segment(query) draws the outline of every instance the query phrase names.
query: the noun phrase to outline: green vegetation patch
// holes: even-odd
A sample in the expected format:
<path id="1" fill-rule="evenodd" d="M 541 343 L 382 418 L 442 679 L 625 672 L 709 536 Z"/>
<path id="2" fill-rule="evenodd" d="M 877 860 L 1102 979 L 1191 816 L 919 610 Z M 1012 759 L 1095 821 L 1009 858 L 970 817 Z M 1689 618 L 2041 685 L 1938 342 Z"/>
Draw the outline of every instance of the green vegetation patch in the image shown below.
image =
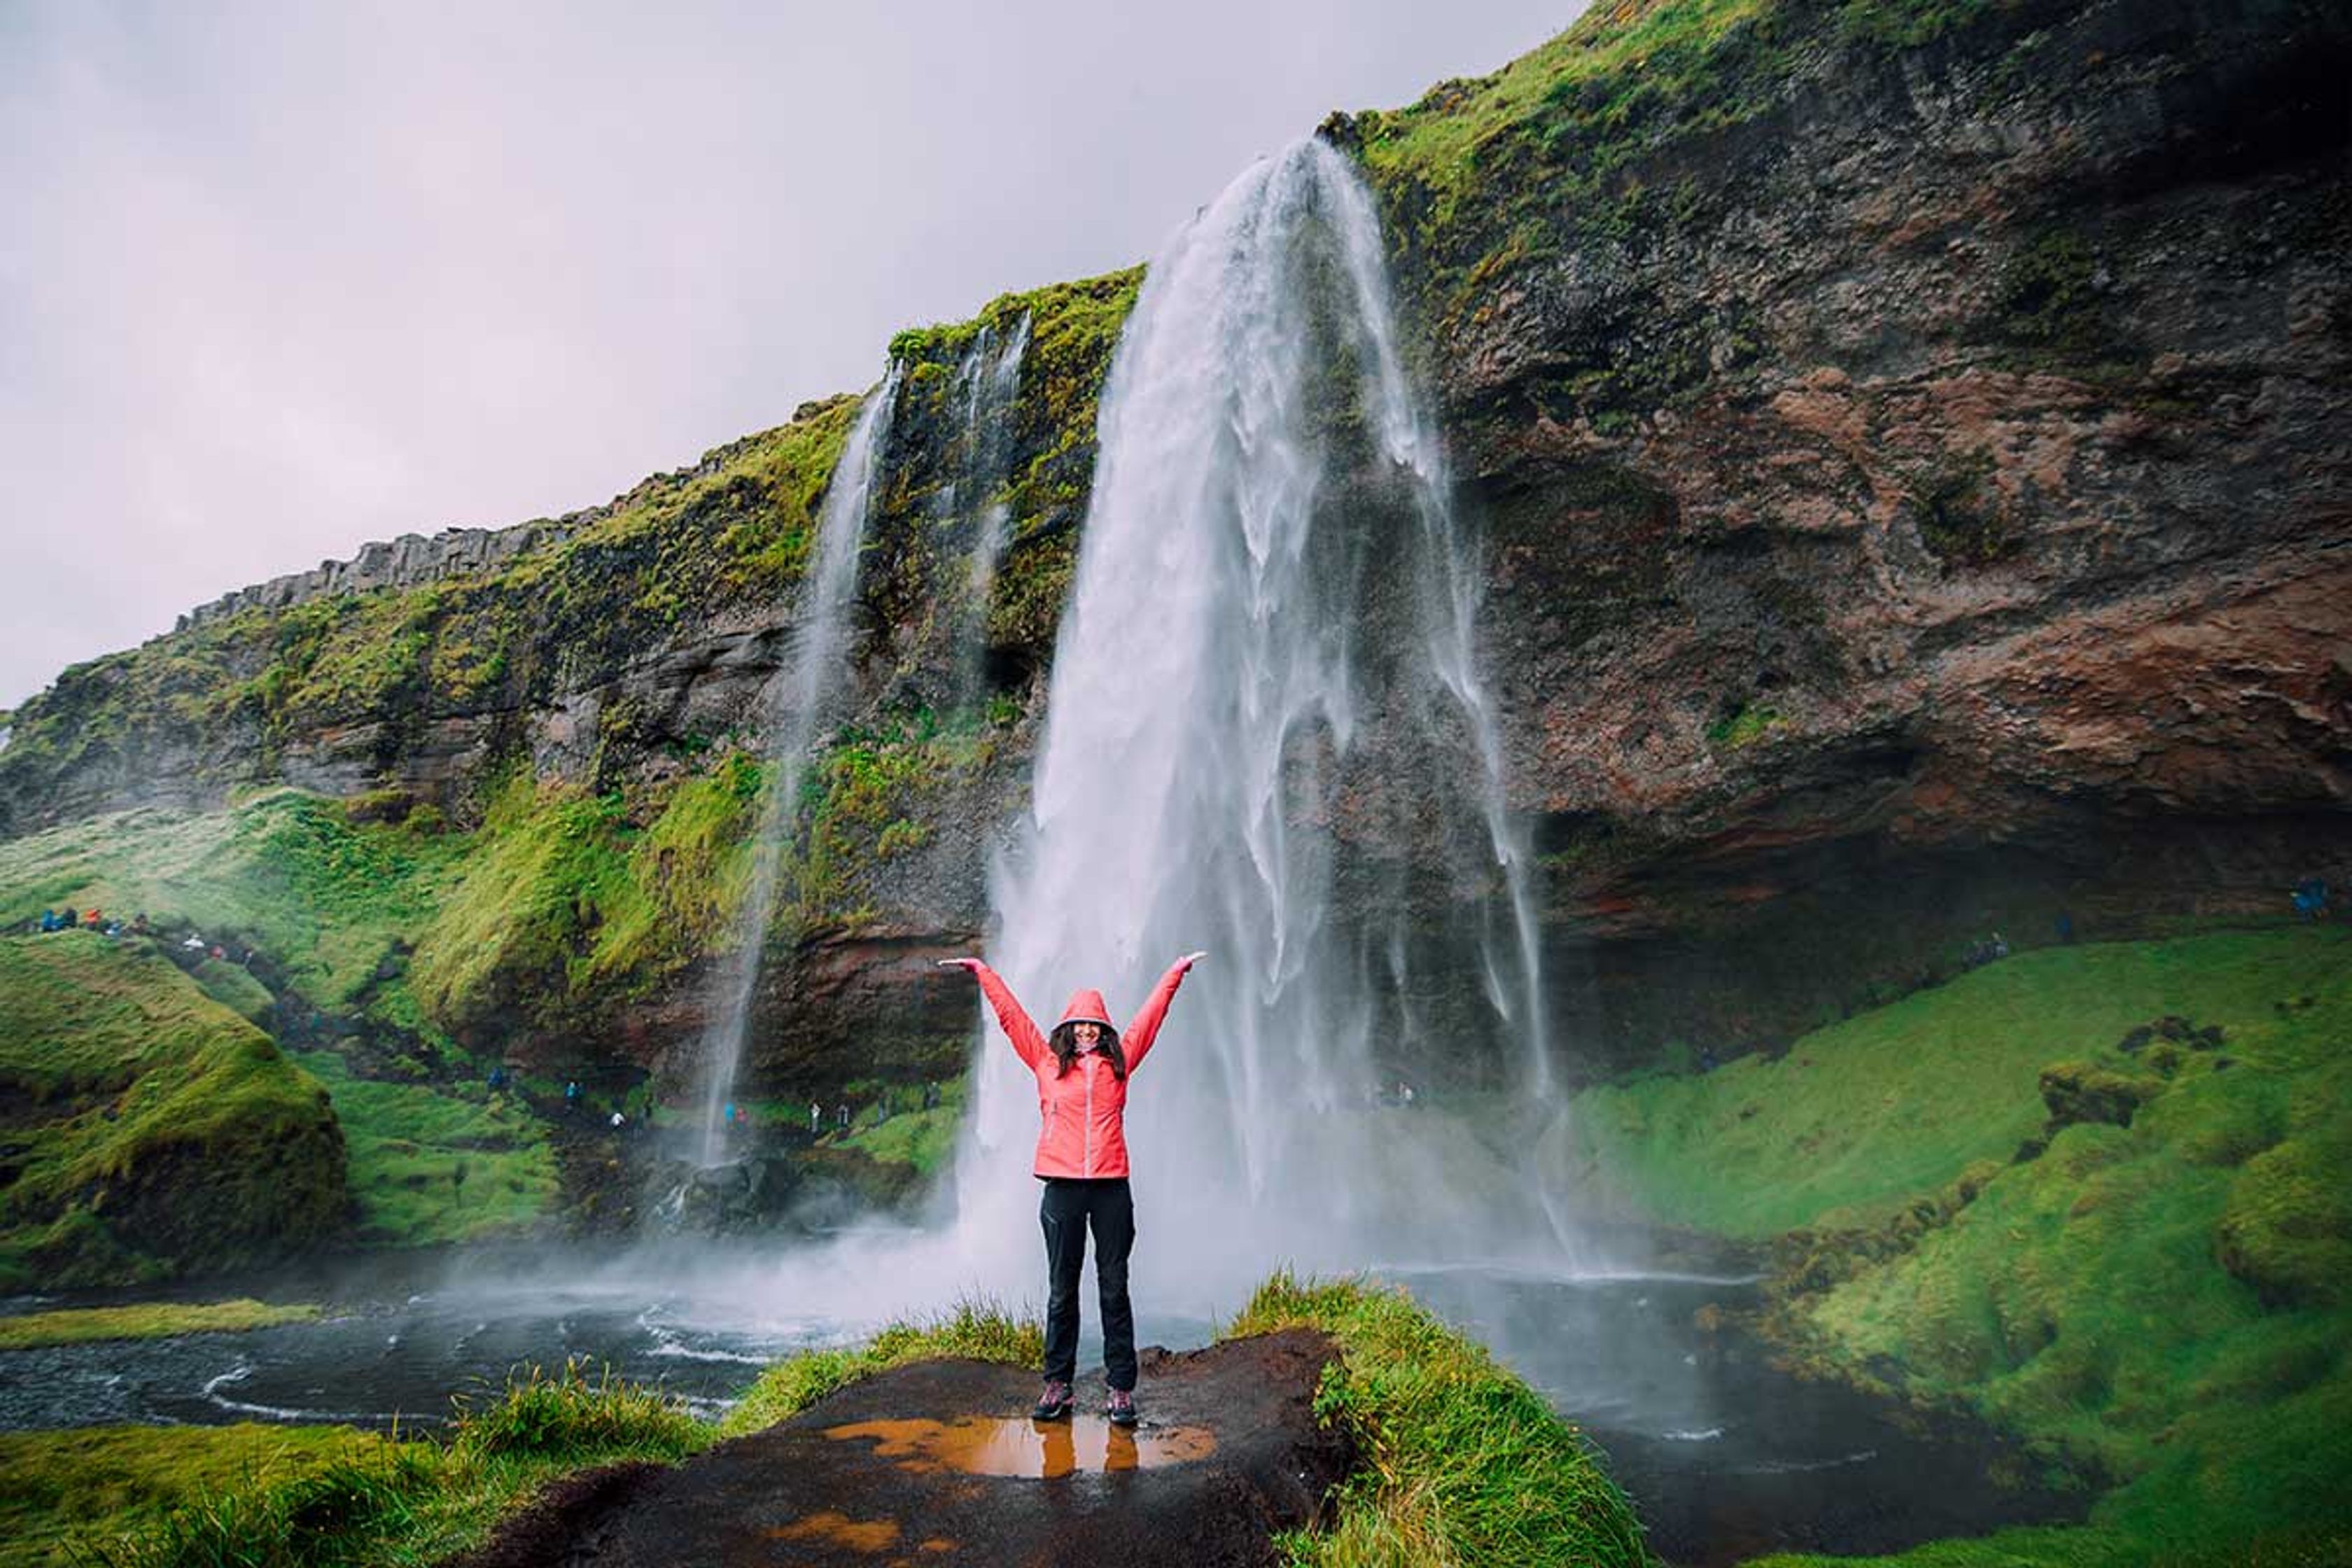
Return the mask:
<path id="1" fill-rule="evenodd" d="M 1777 1329 L 1812 1365 L 1935 1406 L 1961 1406 L 2016 1434 L 2043 1464 L 2109 1485 L 2082 1529 L 2009 1531 L 1982 1542 L 1944 1542 L 1895 1559 L 1906 1563 L 2313 1562 L 2342 1560 L 2341 1486 L 2352 1459 L 2352 942 L 2340 928 L 2294 926 L 2026 953 L 1800 1040 L 1783 1060 L 1741 1062 L 1698 1079 L 1656 1079 L 1583 1096 L 1578 1109 L 1625 1187 L 1660 1214 L 1732 1235 L 1783 1237 Z"/>
<path id="2" fill-rule="evenodd" d="M 224 812 L 194 814 L 158 808 L 112 814 L 0 844 L 0 923 L 30 920 L 44 907 L 95 907 L 127 921 L 137 912 L 177 933 L 192 930 L 215 942 L 256 948 L 312 1005 L 337 1011 L 376 1010 L 397 1022 L 405 1005 L 402 984 L 378 976 L 405 937 L 425 923 L 465 841 L 379 824 L 354 823 L 341 802 L 281 788 L 249 798 Z M 221 975 L 209 982 L 240 1012 L 254 1002 L 246 982 Z"/>
<path id="3" fill-rule="evenodd" d="M 53 1287 L 112 1283 L 264 1261 L 323 1238 L 338 1223 L 346 1203 L 343 1137 L 319 1082 L 285 1059 L 266 1034 L 218 1004 L 148 944 L 78 931 L 0 940 L 0 1132 L 8 1182 L 0 1195 L 0 1284 Z"/>
<path id="4" fill-rule="evenodd" d="M 171 1507 L 233 1489 L 278 1486 L 378 1447 L 379 1440 L 343 1426 L 288 1426 L 248 1424 L 218 1427 L 133 1426 L 0 1435 L 0 1568 L 61 1568 L 90 1563 L 95 1544 L 152 1524 Z"/>
<path id="5" fill-rule="evenodd" d="M 992 1300 L 964 1299 L 940 1315 L 896 1321 L 863 1345 L 806 1351 L 766 1369 L 719 1426 L 720 1435 L 731 1436 L 760 1430 L 785 1419 L 844 1385 L 914 1361 L 957 1356 L 1011 1365 L 1041 1365 L 1044 1354 L 1043 1325 L 1035 1319 L 1015 1317 Z"/>
<path id="6" fill-rule="evenodd" d="M 1580 1095 L 1572 1120 L 1591 1158 L 1654 1220 L 1731 1237 L 1762 1238 L 1800 1227 L 1879 1224 L 1920 1196 L 1939 1192 L 1980 1160 L 2005 1162 L 2048 1120 L 2039 1074 L 2053 1062 L 2087 1056 L 2116 1069 L 2142 1075 L 2145 1063 L 2114 1048 L 2131 1029 L 2168 1014 L 2226 1027 L 2229 1053 L 2289 1023 L 2275 1005 L 2325 985 L 2347 970 L 2347 944 L 2339 931 L 2313 927 L 2218 933 L 2165 942 L 2055 947 L 2022 953 L 1801 1037 L 1781 1058 L 1743 1058 L 1701 1077 L 1659 1077 Z"/>
<path id="7" fill-rule="evenodd" d="M 561 1177 L 544 1123 L 516 1100 L 474 1084 L 442 1086 L 361 1079 L 340 1058 L 328 1052 L 312 1052 L 299 1059 L 327 1085 L 349 1149 L 349 1184 L 357 1213 L 359 1240 L 370 1245 L 406 1247 L 517 1237 L 539 1229 L 559 1204 Z"/>
<path id="8" fill-rule="evenodd" d="M 645 994 L 659 982 L 704 956 L 729 931 L 749 886 L 751 835 L 757 822 L 766 770 L 741 753 L 728 753 L 704 773 L 667 782 L 633 805 L 622 795 L 541 784 L 517 773 L 493 798 L 475 846 L 418 941 L 410 975 L 427 1015 L 460 1037 L 522 1021 L 555 1031 L 590 1026 L 620 1000 Z"/>
<path id="9" fill-rule="evenodd" d="M 829 1146 L 856 1150 L 875 1161 L 910 1167 L 921 1178 L 938 1175 L 951 1159 L 961 1122 L 965 1087 L 963 1079 L 955 1079 L 940 1085 L 940 1104 L 921 1110 L 919 1089 L 908 1087 L 887 1092 L 892 1102 L 912 1101 L 916 1109 L 896 1109 L 885 1121 L 862 1121 L 853 1131 L 830 1138 Z M 849 1086 L 843 1092 L 862 1094 L 862 1086 Z"/>
<path id="10" fill-rule="evenodd" d="M 0 1318 L 0 1351 L 108 1341 L 161 1338 L 207 1332 L 239 1332 L 290 1322 L 316 1321 L 320 1308 L 306 1304 L 272 1305 L 246 1298 L 214 1303 L 152 1303 L 118 1307 L 62 1310 Z"/>
<path id="11" fill-rule="evenodd" d="M 445 1441 L 393 1441 L 350 1435 L 340 1448 L 322 1437 L 292 1474 L 263 1473 L 187 1487 L 176 1507 L 158 1519 L 86 1530 L 76 1543 L 81 1561 L 113 1568 L 196 1568 L 230 1563 L 314 1567 L 435 1563 L 480 1542 L 499 1518 L 525 1505 L 549 1479 L 592 1466 L 631 1459 L 672 1464 L 709 1445 L 716 1433 L 655 1391 L 569 1365 L 552 1375 L 535 1368 L 510 1381 L 503 1394 L 478 1408 L 465 1409 Z"/>
<path id="12" fill-rule="evenodd" d="M 1651 1561 L 1632 1508 L 1580 1434 L 1485 1350 L 1416 1305 L 1403 1291 L 1377 1289 L 1356 1280 L 1298 1281 L 1285 1270 L 1269 1279 L 1219 1337 L 1228 1339 L 1303 1326 L 1321 1330 L 1338 1341 L 1341 1356 L 1326 1370 L 1315 1405 L 1319 1418 L 1349 1430 L 1365 1461 L 1339 1489 L 1337 1519 L 1328 1531 L 1293 1533 L 1281 1542 L 1287 1563 L 1337 1568 L 1411 1563 L 1515 1568 L 1525 1563 L 1644 1564 Z"/>

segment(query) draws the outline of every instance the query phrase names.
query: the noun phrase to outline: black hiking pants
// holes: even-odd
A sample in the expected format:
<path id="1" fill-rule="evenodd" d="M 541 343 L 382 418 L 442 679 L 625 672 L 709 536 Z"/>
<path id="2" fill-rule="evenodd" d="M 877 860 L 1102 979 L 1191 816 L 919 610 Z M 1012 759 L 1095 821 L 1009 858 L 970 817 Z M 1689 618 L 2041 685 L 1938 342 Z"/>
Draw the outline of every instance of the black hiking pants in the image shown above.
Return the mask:
<path id="1" fill-rule="evenodd" d="M 1078 1294 L 1089 1225 L 1093 1233 L 1108 1382 L 1110 1389 L 1132 1391 L 1138 1379 L 1133 1316 L 1129 1292 L 1129 1260 L 1136 1233 L 1130 1185 L 1126 1178 L 1086 1179 L 1045 1178 L 1040 1213 L 1049 1270 L 1044 1377 L 1050 1380 L 1074 1383 L 1080 1318 Z"/>

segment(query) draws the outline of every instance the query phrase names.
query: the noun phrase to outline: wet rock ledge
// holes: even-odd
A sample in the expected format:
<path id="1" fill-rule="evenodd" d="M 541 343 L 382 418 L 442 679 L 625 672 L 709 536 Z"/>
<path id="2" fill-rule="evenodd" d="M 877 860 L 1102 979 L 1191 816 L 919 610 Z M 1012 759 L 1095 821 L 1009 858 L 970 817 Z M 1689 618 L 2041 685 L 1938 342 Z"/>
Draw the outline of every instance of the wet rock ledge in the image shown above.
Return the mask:
<path id="1" fill-rule="evenodd" d="M 917 1363 L 850 1385 L 770 1429 L 723 1444 L 676 1468 L 633 1463 L 588 1472 L 560 1483 L 454 1568 L 538 1568 L 541 1565 L 794 1564 L 1050 1564 L 1087 1562 L 1192 1568 L 1269 1562 L 1273 1533 L 1315 1522 L 1328 1491 L 1355 1461 L 1345 1435 L 1318 1428 L 1312 1408 L 1318 1379 L 1338 1349 L 1326 1334 L 1294 1329 L 1180 1354 L 1147 1349 L 1139 1398 L 1145 1420 L 1132 1436 L 1103 1425 L 1099 1375 L 1080 1384 L 1075 1420 L 1036 1425 L 1024 1419 L 1036 1378 L 1025 1370 L 965 1359 Z"/>

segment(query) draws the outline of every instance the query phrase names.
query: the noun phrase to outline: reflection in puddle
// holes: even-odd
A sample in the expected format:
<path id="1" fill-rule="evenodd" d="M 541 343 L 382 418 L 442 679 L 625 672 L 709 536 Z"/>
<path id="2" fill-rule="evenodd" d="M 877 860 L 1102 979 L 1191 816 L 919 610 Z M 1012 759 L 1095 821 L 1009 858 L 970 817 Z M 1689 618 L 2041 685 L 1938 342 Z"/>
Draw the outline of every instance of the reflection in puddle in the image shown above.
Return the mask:
<path id="1" fill-rule="evenodd" d="M 791 1525 L 768 1531 L 769 1538 L 777 1540 L 825 1542 L 866 1552 L 878 1552 L 897 1544 L 901 1528 L 893 1521 L 856 1521 L 838 1510 L 824 1510 L 810 1515 Z"/>
<path id="2" fill-rule="evenodd" d="M 897 1460 L 906 1469 L 918 1472 L 950 1470 L 986 1476 L 1055 1479 L 1079 1472 L 1116 1472 L 1186 1463 L 1206 1458 L 1215 1450 L 1215 1438 L 1205 1428 L 1178 1427 L 1142 1432 L 1117 1427 L 1099 1417 L 1075 1416 L 1055 1423 L 974 1416 L 949 1423 L 928 1419 L 875 1420 L 826 1428 L 824 1435 L 833 1439 L 872 1438 L 877 1457 Z"/>

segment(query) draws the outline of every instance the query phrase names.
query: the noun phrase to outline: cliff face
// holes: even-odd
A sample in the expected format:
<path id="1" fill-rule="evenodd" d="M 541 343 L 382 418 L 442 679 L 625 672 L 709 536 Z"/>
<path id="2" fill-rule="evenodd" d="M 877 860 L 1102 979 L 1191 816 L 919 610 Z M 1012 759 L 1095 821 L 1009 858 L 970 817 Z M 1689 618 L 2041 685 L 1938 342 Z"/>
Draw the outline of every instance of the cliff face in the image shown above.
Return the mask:
<path id="1" fill-rule="evenodd" d="M 1633 1058 L 1675 1036 L 1740 1047 L 1916 981 L 1995 926 L 2021 942 L 2275 904 L 2285 884 L 2352 853 L 2352 208 L 2343 178 L 2352 28 L 2338 8 L 2287 3 L 1681 0 L 1612 7 L 1490 79 L 1445 84 L 1411 110 L 1329 121 L 1379 192 L 1414 338 L 1491 565 L 1484 616 L 1517 805 L 1537 824 L 1560 1011 L 1588 1065 Z M 20 712 L 0 765 L 0 826 L 13 835 L 131 803 L 213 807 L 236 784 L 287 780 L 477 838 L 475 895 L 517 911 L 556 862 L 515 852 L 558 805 L 674 933 L 595 972 L 622 904 L 583 894 L 536 947 L 448 973 L 427 1009 L 459 1035 L 598 1044 L 673 1068 L 698 1023 L 701 955 L 725 928 L 748 812 L 718 811 L 690 844 L 678 811 L 756 740 L 759 695 L 792 647 L 793 595 L 818 502 L 855 407 L 840 401 L 574 518 L 235 594 L 148 647 L 72 670 Z M 836 1078 L 845 1033 L 880 1030 L 908 1073 L 953 1068 L 968 1000 L 919 984 L 923 960 L 981 931 L 988 847 L 1019 805 L 1092 468 L 1095 404 L 1136 276 L 1002 300 L 977 321 L 900 336 L 904 376 L 863 572 L 852 676 L 812 778 L 764 974 L 761 1070 L 778 1083 Z M 1016 384 L 982 463 L 966 367 L 1025 331 Z M 1371 787 L 1334 826 L 1370 858 L 1412 858 L 1410 820 Z M 1331 489 L 1356 527 L 1387 527 L 1377 474 Z M 983 531 L 1009 540 L 992 574 L 969 567 Z"/>
<path id="2" fill-rule="evenodd" d="M 2026 4 L 1628 6 L 1481 83 L 1449 84 L 1412 110 L 1335 123 L 1380 183 L 1459 458 L 1487 516 L 1495 562 L 1486 625 L 1512 715 L 1512 774 L 1549 858 L 1558 931 L 1598 969 L 1556 964 L 1590 1036 L 1650 1013 L 1654 1032 L 1740 1033 L 1899 985 L 1969 936 L 2114 933 L 2151 914 L 2274 909 L 2297 876 L 2343 863 L 2352 789 L 2352 206 L 2345 184 L 2347 19 L 2312 5 Z"/>

